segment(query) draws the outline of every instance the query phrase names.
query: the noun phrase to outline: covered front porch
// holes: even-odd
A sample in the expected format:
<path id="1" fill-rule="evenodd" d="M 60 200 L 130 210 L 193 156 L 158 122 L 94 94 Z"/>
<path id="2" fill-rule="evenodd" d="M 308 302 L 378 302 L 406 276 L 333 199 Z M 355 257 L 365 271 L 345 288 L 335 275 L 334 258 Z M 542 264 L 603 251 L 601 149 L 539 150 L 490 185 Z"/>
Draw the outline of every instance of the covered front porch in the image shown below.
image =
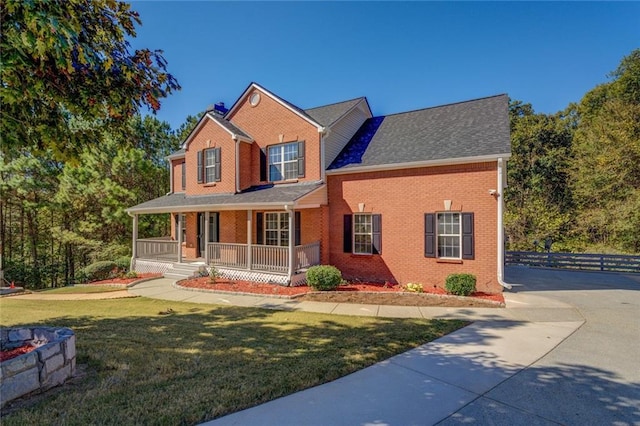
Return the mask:
<path id="1" fill-rule="evenodd" d="M 322 205 L 324 185 L 305 185 L 288 185 L 243 194 L 188 197 L 183 194 L 171 194 L 134 207 L 128 210 L 133 219 L 132 252 L 132 270 L 140 272 L 161 272 L 166 274 L 178 270 L 184 271 L 184 275 L 200 266 L 214 267 L 226 278 L 271 282 L 292 285 L 300 280 L 300 273 L 305 271 L 308 267 L 322 263 L 323 215 L 327 215 L 326 205 Z M 138 226 L 139 214 L 171 213 L 171 235 L 153 238 L 138 238 Z M 241 202 L 250 197 L 255 198 L 256 193 L 279 201 L 245 203 Z M 189 205 L 197 200 L 197 205 Z"/>

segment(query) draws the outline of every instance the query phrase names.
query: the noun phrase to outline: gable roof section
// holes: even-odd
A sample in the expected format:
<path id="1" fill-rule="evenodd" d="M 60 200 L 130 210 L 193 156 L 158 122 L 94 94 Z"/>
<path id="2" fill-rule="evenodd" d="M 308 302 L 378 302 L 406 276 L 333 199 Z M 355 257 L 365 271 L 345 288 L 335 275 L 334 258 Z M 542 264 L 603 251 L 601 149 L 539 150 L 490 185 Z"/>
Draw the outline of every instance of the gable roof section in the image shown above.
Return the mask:
<path id="1" fill-rule="evenodd" d="M 332 125 L 340 118 L 362 101 L 367 102 L 365 96 L 332 104 L 306 109 L 305 113 L 312 117 L 319 123 L 327 127 Z M 368 109 L 368 102 L 367 107 Z"/>
<path id="2" fill-rule="evenodd" d="M 280 104 L 311 124 L 320 129 L 324 126 L 317 121 L 303 110 L 273 93 L 256 83 L 252 82 L 226 113 L 224 118 L 231 116 L 240 104 L 240 101 L 250 94 L 253 90 L 257 89 L 259 90 Z"/>
<path id="3" fill-rule="evenodd" d="M 402 167 L 426 162 L 441 163 L 461 161 L 473 158 L 496 158 L 500 156 L 509 156 L 511 151 L 510 142 L 508 107 L 508 96 L 504 94 L 491 97 L 368 119 L 362 126 L 328 168 L 328 173 L 349 170 Z"/>
<path id="4" fill-rule="evenodd" d="M 324 187 L 324 183 L 318 182 L 287 184 L 273 185 L 273 184 L 251 187 L 237 194 L 218 194 L 191 196 L 180 193 L 172 193 L 137 205 L 126 210 L 128 212 L 134 214 L 169 213 L 203 211 L 207 209 L 224 210 L 232 210 L 252 208 L 258 208 L 281 207 L 286 204 L 295 206 L 297 202 L 303 202 L 304 197 Z"/>
<path id="5" fill-rule="evenodd" d="M 200 119 L 194 128 L 189 134 L 181 146 L 182 149 L 186 149 L 191 140 L 204 125 L 208 119 L 216 123 L 217 124 L 230 134 L 231 138 L 236 139 L 234 138 L 247 142 L 253 142 L 253 138 L 241 129 L 222 116 L 211 111 L 207 111 Z M 170 157 L 179 153 L 180 151 L 171 154 Z"/>

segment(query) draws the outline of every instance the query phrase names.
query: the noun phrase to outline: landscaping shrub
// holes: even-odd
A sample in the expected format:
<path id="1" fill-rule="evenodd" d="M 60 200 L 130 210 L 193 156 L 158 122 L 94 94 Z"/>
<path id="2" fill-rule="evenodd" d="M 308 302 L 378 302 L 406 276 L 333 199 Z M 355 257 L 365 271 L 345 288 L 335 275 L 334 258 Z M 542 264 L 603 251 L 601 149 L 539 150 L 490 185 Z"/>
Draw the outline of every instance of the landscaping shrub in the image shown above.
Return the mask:
<path id="1" fill-rule="evenodd" d="M 323 291 L 332 290 L 338 287 L 342 282 L 342 278 L 340 270 L 333 266 L 329 265 L 320 265 L 316 266 L 313 266 L 308 269 L 306 277 L 308 285 L 317 291 Z"/>
<path id="2" fill-rule="evenodd" d="M 214 282 L 215 283 L 217 279 L 222 277 L 222 275 L 218 270 L 218 269 L 213 266 L 211 266 L 209 270 L 209 276 L 210 282 Z"/>
<path id="3" fill-rule="evenodd" d="M 97 281 L 104 280 L 110 278 L 114 270 L 118 269 L 117 268 L 116 262 L 110 261 L 100 261 L 91 264 L 84 268 L 84 273 L 86 276 L 88 281 Z"/>
<path id="4" fill-rule="evenodd" d="M 474 292 L 476 288 L 476 279 L 475 275 L 469 274 L 450 274 L 447 278 L 445 284 L 445 288 L 447 292 L 451 294 L 463 296 L 467 296 Z"/>
<path id="5" fill-rule="evenodd" d="M 409 292 L 423 293 L 424 291 L 423 285 L 420 283 L 409 283 L 404 286 L 405 290 Z"/>
<path id="6" fill-rule="evenodd" d="M 122 273 L 125 273 L 129 271 L 131 258 L 127 256 L 124 256 L 122 257 L 117 258 L 115 262 L 118 270 Z"/>
<path id="7" fill-rule="evenodd" d="M 134 271 L 129 271 L 124 274 L 124 278 L 130 279 L 133 278 L 138 278 L 138 274 Z"/>

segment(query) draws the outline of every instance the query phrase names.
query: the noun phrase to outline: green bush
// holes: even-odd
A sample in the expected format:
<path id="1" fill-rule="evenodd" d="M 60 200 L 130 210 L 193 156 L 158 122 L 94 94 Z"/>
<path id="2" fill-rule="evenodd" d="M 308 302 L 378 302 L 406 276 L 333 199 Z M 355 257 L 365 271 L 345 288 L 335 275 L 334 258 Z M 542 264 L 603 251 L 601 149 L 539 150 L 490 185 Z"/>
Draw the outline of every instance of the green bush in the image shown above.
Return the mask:
<path id="1" fill-rule="evenodd" d="M 98 281 L 107 279 L 111 277 L 113 272 L 117 269 L 116 262 L 110 261 L 100 261 L 91 264 L 84 268 L 84 273 L 86 276 L 88 281 Z"/>
<path id="2" fill-rule="evenodd" d="M 134 271 L 129 271 L 124 274 L 124 278 L 130 279 L 133 278 L 138 278 L 138 274 Z"/>
<path id="3" fill-rule="evenodd" d="M 317 291 L 323 291 L 332 290 L 338 287 L 342 282 L 341 272 L 336 267 L 329 265 L 319 265 L 317 266 L 313 266 L 308 269 L 306 276 L 308 285 Z"/>
<path id="4" fill-rule="evenodd" d="M 476 279 L 475 275 L 469 274 L 450 274 L 447 278 L 445 284 L 445 288 L 448 293 L 461 296 L 467 296 L 474 292 L 476 288 Z"/>
<path id="5" fill-rule="evenodd" d="M 116 259 L 115 261 L 118 271 L 125 273 L 129 271 L 131 258 L 127 256 L 123 256 Z"/>

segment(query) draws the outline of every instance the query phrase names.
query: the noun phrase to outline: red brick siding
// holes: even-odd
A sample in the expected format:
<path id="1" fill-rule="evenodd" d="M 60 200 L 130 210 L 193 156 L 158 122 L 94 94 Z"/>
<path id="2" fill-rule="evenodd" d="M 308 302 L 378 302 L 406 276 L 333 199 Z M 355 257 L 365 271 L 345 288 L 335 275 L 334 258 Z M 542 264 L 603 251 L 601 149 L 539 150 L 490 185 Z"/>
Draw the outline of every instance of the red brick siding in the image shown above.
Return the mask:
<path id="1" fill-rule="evenodd" d="M 193 137 L 188 146 L 185 154 L 185 158 L 187 165 L 187 170 L 186 195 L 200 195 L 214 193 L 235 193 L 235 141 L 231 140 L 231 135 L 212 120 L 207 119 L 201 128 Z M 197 164 L 197 152 L 201 150 L 216 147 L 221 147 L 221 181 L 219 182 L 206 184 L 198 183 L 197 175 L 198 171 Z M 207 146 L 208 139 L 211 143 Z"/>
<path id="2" fill-rule="evenodd" d="M 184 159 L 171 160 L 171 166 L 173 170 L 173 184 L 172 188 L 173 192 L 183 192 L 182 185 L 182 164 L 184 161 Z"/>
<path id="3" fill-rule="evenodd" d="M 275 101 L 265 94 L 261 92 L 261 101 L 256 107 L 252 107 L 248 101 L 249 96 L 240 103 L 229 119 L 249 134 L 255 141 L 251 154 L 251 183 L 257 185 L 260 181 L 260 149 L 272 145 L 280 143 L 280 135 L 283 134 L 283 142 L 300 141 L 305 140 L 305 177 L 299 180 L 311 181 L 319 180 L 321 176 L 320 169 L 320 148 L 319 144 L 320 138 L 316 127 L 287 108 Z"/>
<path id="4" fill-rule="evenodd" d="M 248 188 L 252 185 L 252 170 L 257 167 L 259 170 L 259 156 L 256 163 L 252 161 L 253 157 L 252 156 L 253 149 L 252 149 L 255 144 L 249 144 L 244 142 L 240 144 L 240 159 L 239 163 L 240 175 L 240 189 L 242 190 Z"/>
<path id="5" fill-rule="evenodd" d="M 329 247 L 330 263 L 338 267 L 346 277 L 367 280 L 397 282 L 403 284 L 410 282 L 419 282 L 426 286 L 443 287 L 446 277 L 452 273 L 471 273 L 477 275 L 477 290 L 494 293 L 501 292 L 501 287 L 497 282 L 497 206 L 495 198 L 489 195 L 488 190 L 496 188 L 496 163 L 479 163 L 477 164 L 343 175 L 328 176 L 328 189 L 331 237 Z M 464 260 L 460 263 L 445 263 L 436 259 L 424 257 L 424 213 L 444 211 L 444 199 L 452 200 L 452 211 L 475 212 L 474 225 L 475 260 Z M 358 203 L 365 203 L 365 212 L 382 214 L 382 255 L 363 256 L 343 253 L 343 215 L 358 212 Z"/>

